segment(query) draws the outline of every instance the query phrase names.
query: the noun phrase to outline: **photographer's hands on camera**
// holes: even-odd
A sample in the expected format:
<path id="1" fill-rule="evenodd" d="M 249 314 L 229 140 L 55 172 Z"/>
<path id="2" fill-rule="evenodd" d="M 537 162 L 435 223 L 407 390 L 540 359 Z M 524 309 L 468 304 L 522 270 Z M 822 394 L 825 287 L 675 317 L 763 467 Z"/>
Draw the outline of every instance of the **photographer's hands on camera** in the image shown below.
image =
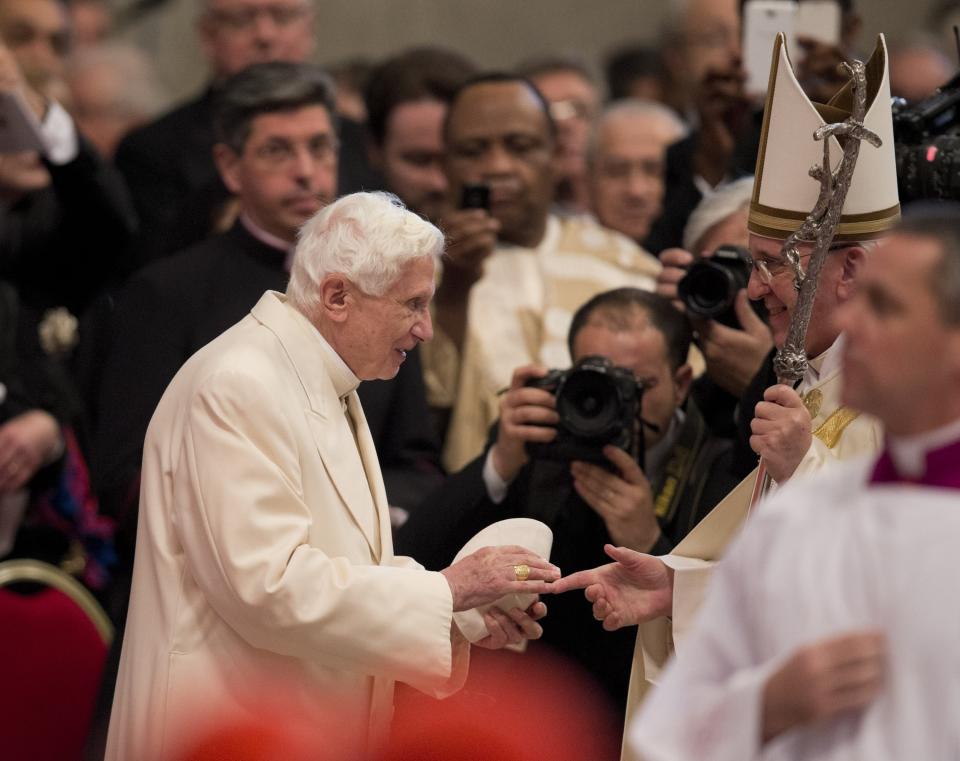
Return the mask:
<path id="1" fill-rule="evenodd" d="M 742 289 L 737 295 L 734 307 L 742 329 L 732 328 L 712 320 L 692 319 L 696 334 L 697 344 L 703 354 L 707 367 L 707 373 L 721 388 L 738 397 L 743 393 L 760 368 L 773 346 L 772 336 L 769 328 L 750 306 L 746 291 Z M 675 248 L 664 251 L 660 256 L 663 267 L 657 281 L 656 292 L 671 299 L 677 308 L 684 312 L 684 305 L 677 297 L 677 284 L 681 281 L 696 257 L 684 250 Z"/>
<path id="2" fill-rule="evenodd" d="M 606 445 L 602 452 L 620 473 L 614 473 L 596 465 L 583 462 L 571 462 L 571 472 L 574 478 L 574 488 L 583 500 L 602 518 L 613 541 L 618 545 L 642 552 L 648 552 L 656 543 L 660 536 L 660 528 L 655 515 L 652 490 L 649 482 L 639 466 L 628 453 L 612 445 Z"/>
<path id="3" fill-rule="evenodd" d="M 610 472 L 598 466 L 582 462 L 570 463 L 576 492 L 603 520 L 614 543 L 643 552 L 653 547 L 661 533 L 654 511 L 652 489 L 640 467 L 629 454 L 609 444 L 602 450 L 617 472 Z M 559 421 L 554 396 L 544 389 L 524 385 L 530 378 L 542 378 L 548 371 L 541 366 L 532 365 L 519 368 L 514 372 L 510 387 L 500 400 L 500 418 L 497 440 L 492 449 L 493 465 L 501 479 L 510 483 L 530 459 L 526 451 L 526 443 L 549 443 L 557 436 L 556 426 Z"/>

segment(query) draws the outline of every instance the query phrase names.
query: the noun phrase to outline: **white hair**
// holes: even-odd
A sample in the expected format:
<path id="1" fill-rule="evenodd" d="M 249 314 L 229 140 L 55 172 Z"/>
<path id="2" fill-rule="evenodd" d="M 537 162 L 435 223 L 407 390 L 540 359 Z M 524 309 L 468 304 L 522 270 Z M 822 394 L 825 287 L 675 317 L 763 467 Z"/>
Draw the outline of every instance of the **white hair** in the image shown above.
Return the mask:
<path id="1" fill-rule="evenodd" d="M 666 144 L 670 145 L 686 137 L 689 133 L 689 127 L 672 109 L 656 101 L 640 98 L 624 98 L 614 101 L 606 107 L 593 124 L 588 149 L 588 157 L 591 161 L 596 158 L 602 131 L 609 122 L 622 118 L 637 118 L 659 120 L 667 133 L 671 133 Z"/>
<path id="2" fill-rule="evenodd" d="M 715 225 L 725 220 L 749 204 L 753 193 L 754 176 L 747 176 L 720 186 L 713 192 L 703 198 L 691 214 L 684 229 L 682 244 L 683 248 L 696 254 L 693 248 L 706 232 Z"/>
<path id="3" fill-rule="evenodd" d="M 320 301 L 319 285 L 325 276 L 336 273 L 343 275 L 364 293 L 381 297 L 399 278 L 405 265 L 415 260 L 430 256 L 436 263 L 443 251 L 444 237 L 438 228 L 407 209 L 395 195 L 382 192 L 361 192 L 345 196 L 324 208 L 307 221 L 300 230 L 286 293 L 294 306 L 309 317 L 316 314 Z"/>

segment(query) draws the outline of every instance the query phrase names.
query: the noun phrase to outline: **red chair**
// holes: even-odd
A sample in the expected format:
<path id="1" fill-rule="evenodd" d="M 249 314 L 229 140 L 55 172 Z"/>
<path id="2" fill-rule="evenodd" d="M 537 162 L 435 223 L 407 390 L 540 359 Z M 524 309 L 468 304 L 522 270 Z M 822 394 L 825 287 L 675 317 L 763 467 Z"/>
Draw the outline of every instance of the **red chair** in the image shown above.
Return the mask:
<path id="1" fill-rule="evenodd" d="M 13 560 L 0 563 L 0 755 L 7 761 L 70 761 L 81 759 L 105 658 L 114 632 L 108 618 L 91 594 L 72 577 L 51 565 L 33 560 Z"/>

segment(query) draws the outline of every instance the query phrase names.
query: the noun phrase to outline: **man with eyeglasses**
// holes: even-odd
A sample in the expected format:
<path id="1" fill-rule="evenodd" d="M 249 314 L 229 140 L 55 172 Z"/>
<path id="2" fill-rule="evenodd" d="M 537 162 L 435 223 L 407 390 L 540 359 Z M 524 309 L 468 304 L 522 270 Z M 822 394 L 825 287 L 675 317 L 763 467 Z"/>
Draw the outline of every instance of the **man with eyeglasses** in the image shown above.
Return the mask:
<path id="1" fill-rule="evenodd" d="M 117 148 L 116 164 L 128 182 L 141 222 L 141 236 L 132 253 L 138 265 L 176 251 L 194 241 L 182 234 L 187 225 L 196 225 L 196 215 L 218 212 L 229 193 L 222 187 L 212 153 L 215 138 L 212 119 L 216 93 L 226 79 L 253 64 L 274 61 L 301 63 L 308 61 L 314 52 L 314 0 L 202 0 L 197 21 L 200 43 L 211 70 L 211 84 L 202 94 L 126 137 Z M 339 185 L 341 192 L 372 185 L 363 155 L 364 140 L 361 127 L 351 122 L 341 122 L 340 133 L 342 142 Z M 217 229 L 214 224 L 206 224 L 199 237 Z M 179 228 L 171 235 L 171 227 Z"/>
<path id="2" fill-rule="evenodd" d="M 841 397 L 840 361 L 843 349 L 839 312 L 856 294 L 857 280 L 875 240 L 892 227 L 899 215 L 886 49 L 882 36 L 865 70 L 867 99 L 863 125 L 879 139 L 879 147 L 862 142 L 829 252 L 821 269 L 804 345 L 809 365 L 797 388 L 783 384 L 770 385 L 769 370 L 761 369 L 743 400 L 755 393 L 756 403 L 741 402 L 741 420 L 752 416 L 746 436 L 775 487 L 801 473 L 814 472 L 832 463 L 879 450 L 882 438 L 878 421 L 845 405 Z M 845 86 L 826 104 L 812 103 L 798 83 L 781 37 L 775 47 L 761 145 L 748 220 L 752 267 L 746 295 L 765 304 L 775 345 L 783 348 L 798 304 L 799 283 L 812 251 L 812 243 L 798 243 L 799 270 L 788 265 L 781 249 L 817 204 L 820 185 L 810 175 L 810 167 L 823 161 L 823 144 L 812 137 L 817 128 L 849 119 L 853 109 L 852 85 Z M 623 549 L 607 548 L 616 562 L 561 583 L 559 589 L 586 586 L 596 614 L 610 629 L 641 622 L 632 680 L 634 708 L 650 684 L 657 682 L 675 644 L 682 640 L 698 610 L 715 562 L 719 559 L 764 489 L 762 473 L 755 470 L 709 514 L 671 554 L 661 559 Z M 609 590 L 625 590 L 629 604 L 611 606 Z"/>
<path id="3" fill-rule="evenodd" d="M 808 478 L 796 479 L 759 507 L 718 568 L 693 631 L 629 732 L 633 747 L 646 759 L 733 761 L 762 758 L 766 761 L 816 761 L 955 758 L 960 750 L 960 738 L 952 723 L 960 681 L 957 677 L 960 618 L 956 615 L 957 535 L 960 530 L 960 398 L 960 216 L 954 204 L 909 207 L 902 221 L 879 243 L 860 274 L 857 291 L 835 315 L 844 332 L 842 398 L 845 403 L 871 413 L 884 423 L 884 451 L 842 463 Z"/>

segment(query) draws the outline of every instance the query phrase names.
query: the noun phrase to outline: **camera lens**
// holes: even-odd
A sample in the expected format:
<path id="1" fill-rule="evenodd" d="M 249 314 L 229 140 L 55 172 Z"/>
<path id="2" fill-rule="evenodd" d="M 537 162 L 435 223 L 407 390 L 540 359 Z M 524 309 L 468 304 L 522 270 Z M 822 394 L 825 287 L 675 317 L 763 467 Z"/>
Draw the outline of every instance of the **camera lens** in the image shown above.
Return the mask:
<path id="1" fill-rule="evenodd" d="M 607 375 L 592 371 L 580 371 L 571 375 L 558 394 L 557 401 L 557 412 L 565 427 L 574 435 L 587 439 L 605 439 L 614 434 L 622 426 L 619 394 L 615 383 Z"/>
<path id="2" fill-rule="evenodd" d="M 714 318 L 722 314 L 732 306 L 738 287 L 732 272 L 727 268 L 703 259 L 694 265 L 678 285 L 678 294 L 691 313 L 701 317 Z"/>
<path id="3" fill-rule="evenodd" d="M 717 248 L 713 256 L 699 260 L 691 266 L 686 275 L 678 284 L 678 295 L 692 315 L 717 321 L 733 327 L 739 326 L 734 306 L 737 293 L 742 288 L 746 288 L 750 277 L 751 259 L 749 251 L 739 245 L 725 244 Z"/>

